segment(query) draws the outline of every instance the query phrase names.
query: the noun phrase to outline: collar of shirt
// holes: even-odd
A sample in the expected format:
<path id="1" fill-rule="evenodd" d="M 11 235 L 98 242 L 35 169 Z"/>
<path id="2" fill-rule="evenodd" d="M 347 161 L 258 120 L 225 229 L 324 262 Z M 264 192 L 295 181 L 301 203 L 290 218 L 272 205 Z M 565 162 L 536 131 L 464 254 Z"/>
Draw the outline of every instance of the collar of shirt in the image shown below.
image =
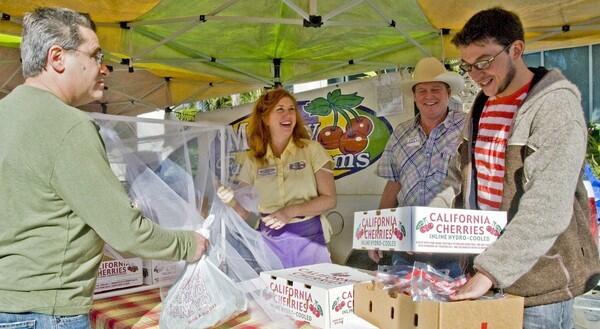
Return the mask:
<path id="1" fill-rule="evenodd" d="M 435 127 L 432 131 L 432 132 L 438 130 L 439 127 L 442 127 L 446 129 L 453 126 L 454 125 L 460 120 L 457 115 L 457 111 L 448 110 L 447 114 L 443 121 Z M 420 124 L 420 120 L 421 116 L 419 112 L 415 117 L 413 124 L 413 129 L 419 129 L 424 135 L 424 132 Z"/>
<path id="2" fill-rule="evenodd" d="M 290 138 L 287 145 L 286 146 L 281 154 L 279 158 L 282 159 L 287 158 L 289 153 L 289 156 L 293 156 L 297 151 L 298 147 L 296 145 L 293 140 L 293 138 Z M 277 158 L 274 154 L 270 144 L 271 143 L 267 144 L 267 149 L 265 154 L 265 158 L 268 159 L 272 159 Z"/>

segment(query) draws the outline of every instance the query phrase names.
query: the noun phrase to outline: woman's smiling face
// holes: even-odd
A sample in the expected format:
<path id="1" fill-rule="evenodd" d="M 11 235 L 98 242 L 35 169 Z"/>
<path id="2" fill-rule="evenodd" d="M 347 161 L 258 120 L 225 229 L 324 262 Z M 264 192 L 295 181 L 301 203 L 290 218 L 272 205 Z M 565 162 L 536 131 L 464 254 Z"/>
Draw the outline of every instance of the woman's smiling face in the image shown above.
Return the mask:
<path id="1" fill-rule="evenodd" d="M 264 122 L 267 126 L 272 137 L 291 137 L 296 123 L 296 105 L 294 101 L 288 97 L 282 97 L 268 114 Z"/>

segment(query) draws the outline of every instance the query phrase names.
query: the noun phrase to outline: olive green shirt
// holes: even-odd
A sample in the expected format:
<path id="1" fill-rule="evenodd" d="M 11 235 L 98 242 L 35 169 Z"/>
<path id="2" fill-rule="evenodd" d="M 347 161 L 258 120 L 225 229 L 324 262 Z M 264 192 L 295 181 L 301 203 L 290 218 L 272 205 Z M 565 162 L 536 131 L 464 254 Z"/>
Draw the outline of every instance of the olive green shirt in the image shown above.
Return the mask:
<path id="1" fill-rule="evenodd" d="M 103 239 L 117 250 L 146 258 L 174 260 L 191 259 L 197 247 L 191 232 L 164 230 L 142 215 L 138 210 L 130 206 L 129 199 L 122 186 L 109 167 L 104 146 L 90 117 L 83 112 L 66 104 L 49 92 L 28 86 L 21 85 L 0 101 L 0 312 L 33 312 L 61 315 L 86 314 L 90 308 L 98 267 L 102 257 Z"/>

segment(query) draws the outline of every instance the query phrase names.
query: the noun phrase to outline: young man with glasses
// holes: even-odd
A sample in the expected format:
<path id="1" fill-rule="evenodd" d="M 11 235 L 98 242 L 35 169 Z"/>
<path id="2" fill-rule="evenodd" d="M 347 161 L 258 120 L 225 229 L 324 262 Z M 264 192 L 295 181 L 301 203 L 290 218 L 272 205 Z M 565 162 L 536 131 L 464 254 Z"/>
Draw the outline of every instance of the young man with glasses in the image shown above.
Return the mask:
<path id="1" fill-rule="evenodd" d="M 459 48 L 462 60 L 461 66 L 482 89 L 475 101 L 463 135 L 463 141 L 442 189 L 430 205 L 464 208 L 508 211 L 509 223 L 499 239 L 474 259 L 475 275 L 452 298 L 456 300 L 478 298 L 493 287 L 502 288 L 509 293 L 525 297 L 524 328 L 573 328 L 572 315 L 573 298 L 593 288 L 600 277 L 600 265 L 597 247 L 588 227 L 589 217 L 586 192 L 582 182 L 583 163 L 586 150 L 586 124 L 582 112 L 580 94 L 576 87 L 558 71 L 527 67 L 522 57 L 525 47 L 523 27 L 517 14 L 499 8 L 493 8 L 476 13 L 451 40 Z"/>
<path id="2" fill-rule="evenodd" d="M 107 68 L 102 63 L 102 52 L 91 21 L 85 16 L 68 9 L 40 8 L 24 17 L 21 49 L 22 65 L 25 82 L 0 101 L 0 328 L 73 329 L 89 329 L 88 315 L 105 240 L 115 249 L 145 258 L 194 261 L 199 259 L 207 246 L 206 240 L 195 232 L 163 230 L 130 206 L 128 196 L 110 169 L 102 141 L 89 116 L 74 107 L 102 98 Z"/>

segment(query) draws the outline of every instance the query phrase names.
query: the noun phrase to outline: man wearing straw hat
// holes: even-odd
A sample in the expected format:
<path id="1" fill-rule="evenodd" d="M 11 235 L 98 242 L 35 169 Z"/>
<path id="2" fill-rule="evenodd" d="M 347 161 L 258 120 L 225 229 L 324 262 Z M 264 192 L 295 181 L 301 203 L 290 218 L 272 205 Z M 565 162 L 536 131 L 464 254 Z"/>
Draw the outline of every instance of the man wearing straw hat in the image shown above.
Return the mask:
<path id="1" fill-rule="evenodd" d="M 454 72 L 447 71 L 440 61 L 432 57 L 422 58 L 417 64 L 412 79 L 403 82 L 401 86 L 404 92 L 412 94 L 419 113 L 412 119 L 398 125 L 389 139 L 383 154 L 378 164 L 377 172 L 379 176 L 388 180 L 381 197 L 379 209 L 403 206 L 426 206 L 440 190 L 447 173 L 449 161 L 456 152 L 460 134 L 466 115 L 459 111 L 450 111 L 448 105 L 452 94 L 456 94 L 463 89 L 464 81 L 462 77 Z M 453 277 L 463 274 L 458 255 L 411 254 L 398 252 L 394 254 L 392 259 L 393 265 L 412 265 L 416 261 L 429 263 L 439 270 L 447 269 Z M 382 256 L 382 251 L 369 251 L 369 257 L 377 263 Z"/>

